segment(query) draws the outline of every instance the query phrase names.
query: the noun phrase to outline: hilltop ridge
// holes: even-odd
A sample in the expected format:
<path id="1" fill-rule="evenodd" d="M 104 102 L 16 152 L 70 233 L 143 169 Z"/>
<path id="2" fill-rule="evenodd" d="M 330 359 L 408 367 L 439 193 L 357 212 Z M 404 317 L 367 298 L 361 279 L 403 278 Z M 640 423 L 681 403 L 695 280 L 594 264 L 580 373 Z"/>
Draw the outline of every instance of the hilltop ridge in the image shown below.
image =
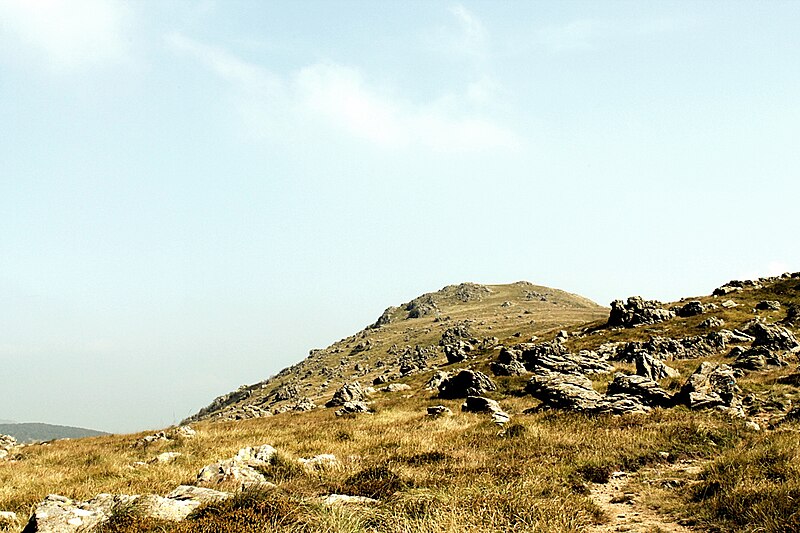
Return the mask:
<path id="1" fill-rule="evenodd" d="M 236 390 L 217 398 L 210 404 L 182 422 L 187 423 L 208 419 L 233 420 L 267 416 L 291 410 L 309 410 L 347 381 L 358 380 L 369 383 L 382 375 L 387 381 L 447 364 L 441 337 L 448 328 L 460 324 L 468 326 L 471 337 L 478 340 L 473 348 L 487 353 L 503 342 L 526 340 L 562 329 L 604 318 L 609 311 L 586 297 L 524 281 L 509 284 L 485 285 L 468 282 L 446 286 L 438 291 L 426 293 L 398 306 L 390 306 L 371 325 L 322 349 L 312 349 L 308 357 L 265 380 Z"/>

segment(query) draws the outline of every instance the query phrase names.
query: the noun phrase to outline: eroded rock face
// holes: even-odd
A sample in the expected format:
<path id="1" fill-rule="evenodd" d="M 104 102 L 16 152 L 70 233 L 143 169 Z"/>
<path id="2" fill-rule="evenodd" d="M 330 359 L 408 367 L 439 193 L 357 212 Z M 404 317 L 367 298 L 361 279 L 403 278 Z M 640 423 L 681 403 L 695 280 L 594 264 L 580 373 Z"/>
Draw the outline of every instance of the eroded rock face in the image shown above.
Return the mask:
<path id="1" fill-rule="evenodd" d="M 653 324 L 676 317 L 674 312 L 663 308 L 663 303 L 653 300 L 645 300 L 638 296 L 628 297 L 627 302 L 620 300 L 616 300 L 611 303 L 611 310 L 608 321 L 608 327 L 623 327 L 628 328 L 640 325 Z"/>
<path id="2" fill-rule="evenodd" d="M 465 398 L 469 396 L 479 396 L 487 392 L 496 390 L 496 387 L 489 377 L 479 371 L 463 370 L 454 376 L 446 378 L 438 387 L 440 398 Z"/>
<path id="3" fill-rule="evenodd" d="M 634 397 L 641 404 L 652 407 L 671 407 L 674 403 L 673 398 L 662 388 L 655 381 L 639 375 L 625 375 L 617 372 L 612 382 L 608 385 L 607 395 L 612 396 L 618 395 Z"/>
<path id="4" fill-rule="evenodd" d="M 325 405 L 328 408 L 333 407 L 342 406 L 346 403 L 351 402 L 362 402 L 367 398 L 361 386 L 357 381 L 352 383 L 344 384 Z"/>
<path id="5" fill-rule="evenodd" d="M 713 407 L 722 407 L 741 411 L 740 389 L 737 385 L 733 367 L 723 364 L 719 365 L 704 361 L 689 378 L 680 391 L 678 399 L 693 409 L 697 409 Z"/>
<path id="6" fill-rule="evenodd" d="M 654 336 L 645 342 L 629 342 L 624 344 L 611 359 L 626 362 L 634 362 L 638 353 L 645 353 L 654 358 L 663 360 L 684 359 L 692 359 L 716 353 L 724 349 L 732 338 L 733 333 L 723 330 L 719 332 L 712 332 L 705 335 L 695 336 L 678 339 L 658 336 Z"/>

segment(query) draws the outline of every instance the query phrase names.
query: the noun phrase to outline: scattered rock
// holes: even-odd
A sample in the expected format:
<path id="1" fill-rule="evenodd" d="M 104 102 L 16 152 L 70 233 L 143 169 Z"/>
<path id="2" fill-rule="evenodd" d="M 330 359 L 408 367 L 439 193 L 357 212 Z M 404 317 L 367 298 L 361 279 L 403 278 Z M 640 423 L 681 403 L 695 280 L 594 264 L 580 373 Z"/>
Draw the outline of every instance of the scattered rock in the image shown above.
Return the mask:
<path id="1" fill-rule="evenodd" d="M 292 410 L 300 412 L 305 412 L 313 410 L 317 408 L 317 405 L 309 398 L 304 397 L 299 399 L 298 399 L 296 403 L 292 406 Z"/>
<path id="2" fill-rule="evenodd" d="M 426 390 L 438 390 L 440 386 L 445 380 L 449 378 L 449 373 L 442 371 L 436 371 L 432 376 L 426 384 L 424 388 Z"/>
<path id="3" fill-rule="evenodd" d="M 676 315 L 680 317 L 690 317 L 699 315 L 705 312 L 705 307 L 700 300 L 695 300 L 687 303 L 682 306 L 676 308 L 675 311 Z"/>
<path id="4" fill-rule="evenodd" d="M 724 326 L 726 322 L 722 319 L 717 317 L 710 317 L 698 324 L 698 327 L 706 329 L 719 328 Z"/>
<path id="5" fill-rule="evenodd" d="M 756 310 L 776 311 L 781 309 L 781 305 L 779 301 L 769 300 L 764 300 L 757 303 L 755 307 Z"/>
<path id="6" fill-rule="evenodd" d="M 676 317 L 674 312 L 663 308 L 663 303 L 653 300 L 645 300 L 638 296 L 628 297 L 628 299 L 626 303 L 621 300 L 616 300 L 611 303 L 611 310 L 608 321 L 608 327 L 622 327 L 629 328 L 644 324 L 653 324 Z"/>
<path id="7" fill-rule="evenodd" d="M 377 377 L 373 380 L 373 385 L 381 385 L 386 383 L 389 381 L 388 377 L 384 374 Z"/>
<path id="8" fill-rule="evenodd" d="M 551 408 L 589 412 L 598 412 L 605 403 L 604 397 L 593 389 L 591 380 L 583 375 L 565 374 L 544 370 L 533 376 L 526 386 L 526 392 L 538 399 L 547 407 Z"/>
<path id="9" fill-rule="evenodd" d="M 408 313 L 408 319 L 414 319 L 430 315 L 434 315 L 439 313 L 439 309 L 434 298 L 431 294 L 426 294 L 419 297 L 406 304 L 405 309 Z"/>
<path id="10" fill-rule="evenodd" d="M 474 346 L 467 342 L 459 340 L 459 341 L 443 346 L 444 353 L 448 363 L 452 364 L 464 361 L 470 357 L 470 353 L 474 350 Z"/>
<path id="11" fill-rule="evenodd" d="M 627 396 L 636 398 L 638 402 L 646 406 L 653 407 L 671 407 L 674 403 L 673 398 L 654 381 L 645 377 L 638 375 L 627 375 L 616 373 L 613 380 L 608 386 L 607 395 L 612 396 Z"/>
<path id="12" fill-rule="evenodd" d="M 16 513 L 7 511 L 0 511 L 0 527 L 5 528 L 9 528 L 17 526 L 18 522 Z"/>
<path id="13" fill-rule="evenodd" d="M 344 505 L 373 505 L 379 503 L 379 501 L 372 498 L 361 496 L 357 496 L 337 494 L 329 494 L 331 495 L 319 497 L 322 504 L 327 506 Z"/>
<path id="14" fill-rule="evenodd" d="M 758 346 L 746 350 L 742 350 L 735 355 L 736 359 L 732 366 L 738 368 L 755 371 L 764 369 L 768 366 L 786 366 L 789 364 L 776 353 L 763 346 Z"/>
<path id="15" fill-rule="evenodd" d="M 729 299 L 722 302 L 721 305 L 723 308 L 728 309 L 734 308 L 738 306 L 738 304 L 734 301 L 730 299 Z"/>
<path id="16" fill-rule="evenodd" d="M 165 464 L 173 462 L 183 455 L 182 453 L 178 452 L 164 452 L 149 461 L 150 464 Z"/>
<path id="17" fill-rule="evenodd" d="M 462 370 L 454 376 L 446 378 L 438 387 L 440 398 L 465 398 L 469 396 L 479 396 L 486 392 L 496 390 L 495 384 L 491 381 L 489 377 L 478 371 L 466 370 Z"/>
<path id="18" fill-rule="evenodd" d="M 325 407 L 333 407 L 342 406 L 346 403 L 351 402 L 363 402 L 366 398 L 365 394 L 358 382 L 344 384 L 341 388 L 337 390 L 331 400 L 326 403 Z"/>
<path id="19" fill-rule="evenodd" d="M 257 447 L 251 447 L 240 449 L 236 456 L 229 459 L 208 465 L 199 471 L 197 481 L 199 485 L 216 484 L 228 481 L 236 481 L 245 485 L 262 484 L 267 483 L 265 479 L 254 467 L 268 465 L 277 451 L 271 445 L 264 445 Z"/>
<path id="20" fill-rule="evenodd" d="M 336 410 L 334 414 L 338 417 L 351 414 L 366 413 L 370 412 L 369 406 L 365 402 L 361 401 L 355 401 L 351 402 L 345 402 L 340 408 Z"/>
<path id="21" fill-rule="evenodd" d="M 737 386 L 733 368 L 724 364 L 719 365 L 704 361 L 689 378 L 682 388 L 679 394 L 679 400 L 694 409 L 714 407 L 722 407 L 731 409 L 737 412 L 741 412 L 741 401 L 739 397 L 740 390 Z"/>
<path id="22" fill-rule="evenodd" d="M 650 380 L 655 381 L 670 377 L 680 377 L 679 371 L 668 366 L 659 359 L 655 358 L 644 352 L 640 352 L 635 355 L 636 374 Z"/>
<path id="23" fill-rule="evenodd" d="M 453 414 L 451 409 L 445 406 L 441 405 L 437 405 L 435 406 L 431 406 L 427 408 L 427 415 L 432 417 L 449 416 Z"/>
<path id="24" fill-rule="evenodd" d="M 12 450 L 18 446 L 17 440 L 12 436 L 0 434 L 0 460 L 7 458 L 11 454 Z"/>
<path id="25" fill-rule="evenodd" d="M 393 383 L 381 389 L 382 392 L 397 392 L 411 390 L 411 386 L 403 383 Z"/>
<path id="26" fill-rule="evenodd" d="M 781 322 L 784 324 L 790 325 L 791 327 L 800 326 L 800 305 L 794 304 L 790 304 L 787 309 L 787 315 Z"/>
<path id="27" fill-rule="evenodd" d="M 385 310 L 375 323 L 368 327 L 368 329 L 377 329 L 385 325 L 389 324 L 393 321 L 393 317 L 398 308 L 393 306 L 390 306 Z"/>
<path id="28" fill-rule="evenodd" d="M 465 412 L 480 413 L 488 413 L 492 415 L 493 421 L 499 425 L 503 425 L 510 421 L 510 415 L 503 411 L 497 401 L 488 398 L 477 396 L 468 396 L 460 409 Z"/>
<path id="29" fill-rule="evenodd" d="M 496 376 L 517 376 L 527 374 L 527 370 L 521 362 L 517 360 L 514 360 L 507 364 L 498 362 L 492 362 L 490 365 L 491 372 Z"/>
<path id="30" fill-rule="evenodd" d="M 783 350 L 792 351 L 797 350 L 800 346 L 795 336 L 786 328 L 776 324 L 767 324 L 757 319 L 748 323 L 744 328 L 746 333 L 754 337 L 752 347 L 764 347 L 770 350 Z"/>

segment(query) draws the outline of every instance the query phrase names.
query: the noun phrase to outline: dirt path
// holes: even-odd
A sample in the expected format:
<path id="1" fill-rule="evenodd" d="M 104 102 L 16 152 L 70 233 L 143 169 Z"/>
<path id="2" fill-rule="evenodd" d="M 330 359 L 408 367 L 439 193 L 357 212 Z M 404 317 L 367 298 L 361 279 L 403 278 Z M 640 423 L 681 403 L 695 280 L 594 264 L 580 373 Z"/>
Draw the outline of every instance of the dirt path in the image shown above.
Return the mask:
<path id="1" fill-rule="evenodd" d="M 607 484 L 593 484 L 589 496 L 605 513 L 610 518 L 608 523 L 595 526 L 587 531 L 591 533 L 629 532 L 642 533 L 692 533 L 692 530 L 678 523 L 671 517 L 662 513 L 657 509 L 640 501 L 644 485 L 659 485 L 663 487 L 683 485 L 688 478 L 692 478 L 702 469 L 702 463 L 685 461 L 646 469 L 634 474 L 624 472 L 614 472 Z"/>

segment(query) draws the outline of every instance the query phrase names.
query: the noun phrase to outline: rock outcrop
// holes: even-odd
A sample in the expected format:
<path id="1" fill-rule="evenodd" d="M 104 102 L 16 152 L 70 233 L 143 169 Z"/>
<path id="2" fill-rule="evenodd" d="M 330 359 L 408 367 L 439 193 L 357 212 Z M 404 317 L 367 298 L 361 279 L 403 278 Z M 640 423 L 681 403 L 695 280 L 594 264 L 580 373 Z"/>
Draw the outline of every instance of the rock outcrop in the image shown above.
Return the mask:
<path id="1" fill-rule="evenodd" d="M 620 327 L 629 328 L 641 325 L 653 324 L 676 317 L 674 312 L 663 308 L 663 303 L 653 300 L 645 300 L 638 296 L 628 297 L 627 302 L 620 300 L 616 300 L 611 303 L 611 310 L 607 325 L 610 327 Z"/>
<path id="2" fill-rule="evenodd" d="M 734 369 L 726 364 L 719 365 L 704 361 L 689 378 L 680 391 L 678 399 L 693 409 L 716 407 L 724 408 L 735 414 L 744 416 L 741 407 L 740 390 L 737 384 Z"/>
<path id="3" fill-rule="evenodd" d="M 331 399 L 324 405 L 328 408 L 342 406 L 349 402 L 362 402 L 366 399 L 366 395 L 359 382 L 345 383 L 341 388 L 336 391 Z"/>
<path id="4" fill-rule="evenodd" d="M 17 440 L 13 437 L 8 435 L 4 435 L 0 434 L 0 461 L 10 456 L 13 449 L 17 447 Z"/>
<path id="5" fill-rule="evenodd" d="M 491 415 L 492 419 L 496 424 L 501 425 L 505 424 L 510 421 L 510 415 L 503 411 L 498 402 L 495 400 L 479 396 L 468 396 L 460 409 L 465 412 L 480 413 L 487 413 Z"/>
<path id="6" fill-rule="evenodd" d="M 489 377 L 479 371 L 467 370 L 461 370 L 458 374 L 448 377 L 441 382 L 438 388 L 440 398 L 446 398 L 450 399 L 461 398 L 465 398 L 469 396 L 481 396 L 487 392 L 496 390 L 496 386 Z"/>
<path id="7" fill-rule="evenodd" d="M 655 381 L 670 377 L 677 377 L 680 375 L 679 371 L 668 366 L 661 360 L 653 357 L 644 352 L 640 352 L 635 355 L 634 360 L 636 367 L 636 374 L 650 380 Z"/>
<path id="8" fill-rule="evenodd" d="M 208 465 L 201 469 L 197 476 L 197 485 L 214 485 L 229 481 L 235 481 L 240 483 L 244 486 L 267 483 L 265 477 L 255 469 L 260 466 L 269 465 L 277 450 L 270 445 L 266 444 L 261 446 L 243 448 L 232 458 Z"/>
<path id="9" fill-rule="evenodd" d="M 674 403 L 673 398 L 654 381 L 645 377 L 638 375 L 627 375 L 616 373 L 613 380 L 608 386 L 607 395 L 612 396 L 629 396 L 637 399 L 639 403 L 651 407 L 671 407 Z"/>

